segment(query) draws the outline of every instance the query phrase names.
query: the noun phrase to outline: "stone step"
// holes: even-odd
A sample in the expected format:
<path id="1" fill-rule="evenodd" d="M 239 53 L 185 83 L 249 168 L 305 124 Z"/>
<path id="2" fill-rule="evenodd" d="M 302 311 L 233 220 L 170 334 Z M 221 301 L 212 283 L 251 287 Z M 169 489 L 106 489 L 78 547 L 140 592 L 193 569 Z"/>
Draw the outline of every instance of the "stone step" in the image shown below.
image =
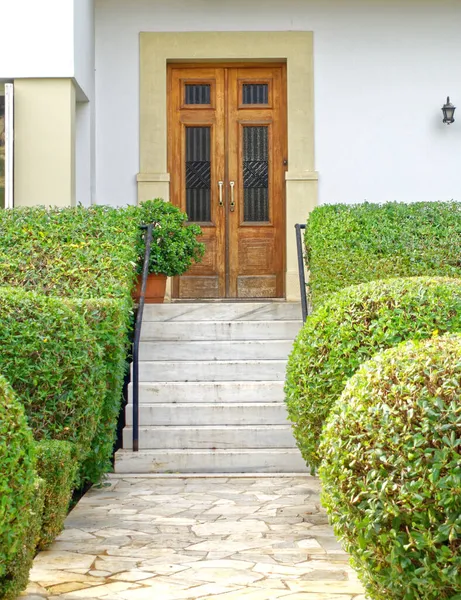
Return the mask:
<path id="1" fill-rule="evenodd" d="M 140 342 L 140 361 L 171 361 L 204 360 L 208 361 L 221 360 L 248 360 L 287 359 L 293 345 L 292 340 L 266 340 L 262 341 L 177 341 L 155 342 Z"/>
<path id="2" fill-rule="evenodd" d="M 170 321 L 156 322 L 143 320 L 141 335 L 141 341 L 155 341 L 159 340 L 170 341 L 186 340 L 191 341 L 198 340 L 203 341 L 210 340 L 215 341 L 252 340 L 294 340 L 302 326 L 302 320 L 264 321 Z"/>
<path id="3" fill-rule="evenodd" d="M 173 303 L 145 305 L 143 317 L 143 322 L 152 321 L 235 321 L 294 320 L 298 320 L 302 318 L 301 306 L 299 302 L 241 302 Z"/>
<path id="4" fill-rule="evenodd" d="M 264 381 L 271 380 L 281 381 L 285 379 L 286 360 L 277 360 L 207 361 L 139 361 L 139 381 L 145 382 L 176 381 Z"/>
<path id="5" fill-rule="evenodd" d="M 269 449 L 193 450 L 170 449 L 142 450 L 136 453 L 129 450 L 118 450 L 115 455 L 115 472 L 121 474 L 176 473 L 303 473 L 309 471 L 297 448 L 271 448 Z"/>
<path id="6" fill-rule="evenodd" d="M 139 387 L 139 403 L 166 403 L 170 402 L 185 403 L 229 403 L 284 402 L 284 381 L 215 381 L 213 382 L 158 382 L 154 383 L 142 382 Z M 128 387 L 128 400 L 132 403 L 132 383 Z"/>
<path id="7" fill-rule="evenodd" d="M 139 453 L 132 453 L 132 383 L 128 388 L 129 403 L 126 409 L 126 426 L 123 432 L 123 449 L 116 454 L 116 473 L 155 473 L 178 472 L 185 473 L 306 472 L 306 466 L 296 446 L 287 417 L 283 391 L 287 359 L 296 336 L 302 325 L 300 303 L 276 302 L 198 302 L 145 306 L 140 349 L 140 404 Z"/>
<path id="8" fill-rule="evenodd" d="M 288 424 L 286 407 L 284 403 L 209 404 L 203 403 L 193 403 L 177 404 L 173 403 L 163 404 L 141 404 L 139 408 L 139 421 L 141 426 L 165 426 L 169 425 L 180 426 L 199 426 L 204 424 L 212 426 L 217 425 L 284 425 Z M 125 411 L 127 425 L 131 427 L 133 420 L 133 404 L 127 404 Z"/>
<path id="9" fill-rule="evenodd" d="M 242 449 L 255 448 L 294 448 L 295 444 L 290 425 L 285 425 L 213 426 L 205 425 L 200 427 L 188 426 L 144 426 L 139 428 L 139 448 L 144 449 L 225 449 L 238 448 Z M 132 449 L 132 427 L 125 427 L 123 431 L 123 449 Z"/>

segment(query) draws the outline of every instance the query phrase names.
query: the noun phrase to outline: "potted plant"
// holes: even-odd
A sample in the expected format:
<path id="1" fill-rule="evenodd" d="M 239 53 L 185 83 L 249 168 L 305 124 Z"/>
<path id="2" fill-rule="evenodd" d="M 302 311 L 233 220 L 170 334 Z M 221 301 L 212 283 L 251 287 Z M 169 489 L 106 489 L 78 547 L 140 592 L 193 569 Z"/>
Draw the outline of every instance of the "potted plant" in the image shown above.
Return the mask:
<path id="1" fill-rule="evenodd" d="M 193 224 L 187 224 L 187 215 L 171 204 L 160 199 L 156 199 L 141 203 L 137 208 L 140 224 L 154 223 L 148 278 L 145 299 L 145 303 L 158 303 L 163 302 L 166 286 L 167 277 L 177 276 L 186 272 L 194 262 L 201 262 L 206 246 L 197 239 L 202 233 L 200 226 Z M 145 250 L 145 240 L 143 235 L 139 247 L 140 264 L 139 273 L 141 273 Z M 139 298 L 142 278 L 139 274 L 136 297 Z"/>

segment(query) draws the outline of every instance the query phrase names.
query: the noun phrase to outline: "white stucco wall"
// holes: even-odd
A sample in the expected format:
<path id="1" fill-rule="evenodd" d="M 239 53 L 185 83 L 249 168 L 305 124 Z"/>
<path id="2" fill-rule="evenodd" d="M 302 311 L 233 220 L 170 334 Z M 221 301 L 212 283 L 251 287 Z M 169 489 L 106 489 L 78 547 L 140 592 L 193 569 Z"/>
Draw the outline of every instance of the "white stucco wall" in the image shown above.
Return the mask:
<path id="1" fill-rule="evenodd" d="M 74 77 L 76 84 L 76 95 L 77 99 L 76 116 L 76 202 L 87 206 L 93 202 L 95 191 L 96 166 L 95 159 L 95 43 L 94 0 L 73 0 L 74 6 Z"/>
<path id="2" fill-rule="evenodd" d="M 79 93 L 80 99 L 89 99 L 93 92 L 94 84 L 94 0 L 0 0 L 0 79 L 39 78 L 64 78 L 73 77 L 85 96 Z"/>
<path id="3" fill-rule="evenodd" d="M 86 204 L 90 203 L 94 192 L 95 182 L 94 123 L 95 119 L 94 94 L 94 0 L 0 0 L 0 79 L 10 80 L 26 78 L 74 78 L 78 103 L 76 114 L 76 200 Z"/>
<path id="4" fill-rule="evenodd" d="M 461 78 L 458 73 L 461 62 L 461 2 L 455 0 L 252 0 L 197 0 L 192 4 L 187 0 L 96 0 L 97 203 L 123 204 L 136 202 L 136 174 L 139 169 L 139 79 L 138 56 L 140 31 L 311 30 L 315 35 L 316 167 L 319 172 L 320 203 L 400 200 L 401 201 L 461 199 Z M 449 127 L 441 123 L 441 106 L 448 95 L 460 106 L 457 123 Z"/>
<path id="5" fill-rule="evenodd" d="M 94 140 L 92 140 L 92 105 L 88 102 L 76 102 L 75 125 L 76 130 L 75 145 L 75 196 L 77 204 L 88 206 L 92 203 L 93 197 L 93 188 L 95 159 L 94 154 Z"/>
<path id="6" fill-rule="evenodd" d="M 72 77 L 73 73 L 74 50 L 73 43 L 73 0 L 0 0 L 0 78 Z"/>
<path id="7" fill-rule="evenodd" d="M 94 0 L 73 0 L 74 6 L 74 76 L 77 83 L 88 99 L 92 99 L 94 92 L 95 52 L 94 27 Z"/>

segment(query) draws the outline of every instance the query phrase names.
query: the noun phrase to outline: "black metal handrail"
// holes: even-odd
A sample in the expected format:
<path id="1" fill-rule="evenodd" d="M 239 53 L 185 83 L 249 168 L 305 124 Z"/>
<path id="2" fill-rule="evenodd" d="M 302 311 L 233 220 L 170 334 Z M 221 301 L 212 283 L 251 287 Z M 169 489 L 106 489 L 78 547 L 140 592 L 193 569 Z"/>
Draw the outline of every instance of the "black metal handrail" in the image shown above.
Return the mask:
<path id="1" fill-rule="evenodd" d="M 132 356 L 133 360 L 132 369 L 133 416 L 133 437 L 132 441 L 133 451 L 136 452 L 139 450 L 139 347 L 145 299 L 145 295 L 146 289 L 153 234 L 153 228 L 157 225 L 154 223 L 141 226 L 141 229 L 146 230 L 146 237 L 145 252 L 142 275 L 142 279 L 140 295 L 136 319 Z"/>
<path id="2" fill-rule="evenodd" d="M 308 306 L 306 288 L 306 281 L 304 265 L 304 253 L 303 248 L 302 235 L 301 231 L 306 229 L 306 224 L 295 224 L 297 246 L 298 266 L 301 297 L 302 316 L 304 323 L 308 315 Z"/>

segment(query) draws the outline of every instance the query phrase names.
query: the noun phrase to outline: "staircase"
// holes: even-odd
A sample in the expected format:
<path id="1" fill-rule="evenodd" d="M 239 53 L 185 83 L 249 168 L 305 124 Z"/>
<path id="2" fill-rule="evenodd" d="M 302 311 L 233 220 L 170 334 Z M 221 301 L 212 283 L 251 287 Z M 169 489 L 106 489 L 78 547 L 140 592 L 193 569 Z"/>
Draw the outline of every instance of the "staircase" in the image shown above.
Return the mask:
<path id="1" fill-rule="evenodd" d="M 300 303 L 270 302 L 245 303 L 179 303 L 145 306 L 140 351 L 140 408 L 139 453 L 132 452 L 132 390 L 129 386 L 129 403 L 126 408 L 126 426 L 123 432 L 123 449 L 116 452 L 115 471 L 119 473 L 230 473 L 255 472 L 268 473 L 303 472 L 307 469 L 296 446 L 286 415 L 283 390 L 286 364 L 293 340 L 302 325 Z"/>

